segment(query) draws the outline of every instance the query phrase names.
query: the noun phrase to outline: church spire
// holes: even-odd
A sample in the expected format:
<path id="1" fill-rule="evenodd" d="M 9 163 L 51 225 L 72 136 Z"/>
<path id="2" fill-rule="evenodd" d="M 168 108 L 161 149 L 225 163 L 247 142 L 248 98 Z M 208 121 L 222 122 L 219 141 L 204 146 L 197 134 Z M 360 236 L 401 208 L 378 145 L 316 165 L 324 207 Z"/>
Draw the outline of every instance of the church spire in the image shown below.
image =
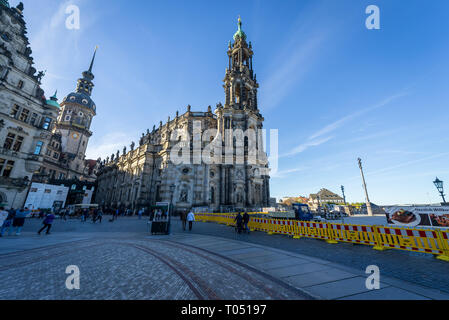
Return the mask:
<path id="1" fill-rule="evenodd" d="M 96 46 L 95 49 L 93 57 L 88 71 L 91 73 L 92 73 L 92 70 L 96 55 L 97 49 L 98 51 L 98 46 Z"/>
<path id="2" fill-rule="evenodd" d="M 92 72 L 93 66 L 95 59 L 98 46 L 96 46 L 91 62 L 89 68 L 89 70 L 82 72 L 83 78 L 79 79 L 77 85 L 76 92 L 86 94 L 90 96 L 92 92 L 92 90 L 94 86 L 93 82 L 92 82 L 95 77 L 93 73 Z"/>

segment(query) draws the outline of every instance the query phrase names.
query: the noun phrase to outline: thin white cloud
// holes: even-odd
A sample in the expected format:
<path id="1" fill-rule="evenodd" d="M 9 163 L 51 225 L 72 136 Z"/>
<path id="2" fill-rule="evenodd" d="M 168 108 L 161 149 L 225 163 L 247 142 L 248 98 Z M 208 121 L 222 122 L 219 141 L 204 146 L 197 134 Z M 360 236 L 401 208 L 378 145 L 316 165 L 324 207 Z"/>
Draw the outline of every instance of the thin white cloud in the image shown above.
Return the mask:
<path id="1" fill-rule="evenodd" d="M 327 137 L 313 140 L 303 143 L 290 151 L 290 152 L 287 153 L 279 156 L 282 158 L 298 154 L 303 152 L 312 147 L 316 147 L 325 143 L 334 138 L 331 136 Z"/>
<path id="2" fill-rule="evenodd" d="M 306 170 L 310 168 L 306 167 L 302 166 L 303 167 L 298 167 L 296 168 L 279 171 L 278 170 L 275 174 L 271 175 L 271 178 L 283 178 L 297 172 L 305 171 Z"/>
<path id="3" fill-rule="evenodd" d="M 401 93 L 395 94 L 372 106 L 353 113 L 346 116 L 336 121 L 320 130 L 311 136 L 310 135 L 310 139 L 314 139 L 320 136 L 328 134 L 334 131 L 339 128 L 347 122 L 367 113 L 375 110 L 385 106 L 397 99 L 406 95 L 406 93 L 402 92 Z"/>
<path id="4" fill-rule="evenodd" d="M 301 144 L 289 152 L 285 154 L 280 156 L 281 157 L 292 156 L 303 152 L 311 147 L 315 147 L 323 144 L 333 139 L 333 136 L 327 136 L 341 127 L 346 123 L 371 111 L 378 109 L 387 105 L 394 100 L 406 95 L 407 94 L 403 92 L 391 96 L 372 106 L 353 113 L 346 116 L 336 121 L 313 134 L 309 137 L 307 141 Z M 326 137 L 320 138 L 320 137 L 327 135 Z"/>

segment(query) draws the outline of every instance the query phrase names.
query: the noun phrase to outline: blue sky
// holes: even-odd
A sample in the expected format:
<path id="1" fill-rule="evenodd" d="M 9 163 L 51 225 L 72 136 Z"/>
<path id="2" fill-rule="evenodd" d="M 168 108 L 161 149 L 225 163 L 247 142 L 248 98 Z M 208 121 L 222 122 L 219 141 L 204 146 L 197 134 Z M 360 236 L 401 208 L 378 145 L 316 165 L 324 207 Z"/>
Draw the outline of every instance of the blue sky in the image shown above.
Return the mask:
<path id="1" fill-rule="evenodd" d="M 374 203 L 383 204 L 440 202 L 432 182 L 436 176 L 449 183 L 449 114 L 448 110 L 449 42 L 448 1 L 351 0 L 241 1 L 164 1 L 50 0 L 26 1 L 24 12 L 36 67 L 48 70 L 42 84 L 48 97 L 58 88 L 59 99 L 73 90 L 81 72 L 87 69 L 95 44 L 100 46 L 94 70 L 96 87 L 93 92 L 98 114 L 93 123 L 88 155 L 92 158 L 105 157 L 133 141 L 137 142 L 142 132 L 174 116 L 178 109 L 182 114 L 189 103 L 193 110 L 202 111 L 224 99 L 222 81 L 227 63 L 226 46 L 237 28 L 237 16 L 241 15 L 244 29 L 255 50 L 254 66 L 260 86 L 259 102 L 266 129 L 279 129 L 279 170 L 271 179 L 271 192 L 274 197 L 309 195 L 324 187 L 338 193 L 344 184 L 348 201 L 364 201 L 357 158 L 363 159 L 370 197 Z M 79 6 L 81 15 L 80 31 L 65 29 L 65 9 L 70 3 Z M 366 7 L 372 3 L 380 8 L 381 30 L 366 30 Z M 17 5 L 18 1 L 10 1 L 11 5 Z"/>

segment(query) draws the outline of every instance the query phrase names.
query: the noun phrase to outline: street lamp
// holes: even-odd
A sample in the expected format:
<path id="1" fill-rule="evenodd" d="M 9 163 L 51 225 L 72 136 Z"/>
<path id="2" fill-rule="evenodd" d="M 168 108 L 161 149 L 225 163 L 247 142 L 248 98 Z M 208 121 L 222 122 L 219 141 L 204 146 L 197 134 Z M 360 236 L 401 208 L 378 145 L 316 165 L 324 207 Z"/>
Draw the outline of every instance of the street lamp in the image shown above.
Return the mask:
<path id="1" fill-rule="evenodd" d="M 433 182 L 440 194 L 443 200 L 443 204 L 444 203 L 446 204 L 444 192 L 443 185 L 443 181 L 439 180 L 438 178 L 438 176 L 434 182 Z"/>
<path id="2" fill-rule="evenodd" d="M 346 200 L 344 190 L 345 190 L 343 185 L 342 184 L 341 189 L 343 197 L 344 203 L 346 206 Z"/>

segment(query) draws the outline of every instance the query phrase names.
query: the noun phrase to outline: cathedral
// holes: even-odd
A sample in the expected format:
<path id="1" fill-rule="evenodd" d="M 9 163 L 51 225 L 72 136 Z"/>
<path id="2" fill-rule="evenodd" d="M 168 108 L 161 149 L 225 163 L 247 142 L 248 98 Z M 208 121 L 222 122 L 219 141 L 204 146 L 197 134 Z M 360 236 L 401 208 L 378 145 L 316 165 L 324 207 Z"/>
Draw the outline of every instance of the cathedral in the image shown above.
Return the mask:
<path id="1" fill-rule="evenodd" d="M 23 14 L 24 6 L 21 2 L 15 7 L 11 7 L 8 0 L 0 0 L 0 205 L 10 208 L 19 208 L 23 206 L 32 182 L 47 182 L 57 181 L 59 185 L 61 181 L 79 180 L 95 182 L 95 171 L 99 164 L 98 160 L 85 160 L 85 153 L 89 138 L 93 134 L 89 129 L 93 118 L 96 114 L 96 107 L 91 97 L 94 76 L 92 72 L 95 54 L 89 68 L 78 81 L 75 92 L 71 93 L 59 104 L 55 93 L 50 99 L 46 99 L 44 91 L 41 87 L 41 82 L 45 73 L 35 69 Z"/>
<path id="2" fill-rule="evenodd" d="M 101 162 L 98 172 L 96 203 L 107 207 L 136 209 L 153 205 L 159 202 L 172 203 L 176 211 L 190 210 L 192 208 L 205 208 L 216 211 L 241 210 L 257 210 L 270 205 L 269 173 L 267 156 L 263 148 L 262 130 L 264 119 L 260 112 L 257 99 L 258 83 L 253 68 L 253 54 L 252 45 L 242 28 L 242 23 L 239 17 L 238 29 L 228 47 L 228 65 L 224 79 L 225 103 L 218 103 L 214 111 L 210 105 L 205 112 L 193 111 L 189 105 L 183 114 L 176 113 L 176 116 L 165 123 L 160 122 L 158 127 L 143 133 L 137 146 L 133 141 L 128 151 L 126 147 Z M 219 154 L 214 154 L 215 162 L 195 161 L 196 155 L 204 153 L 209 137 L 195 138 L 195 129 L 199 126 L 203 132 L 212 129 L 215 136 L 210 139 L 221 147 Z M 254 139 L 245 136 L 241 161 L 237 161 L 236 137 L 238 132 L 254 132 Z M 188 150 L 187 161 L 179 163 L 173 160 L 183 142 Z M 255 140 L 251 143 L 257 150 L 257 157 L 252 159 L 248 140 Z M 187 141 L 173 136 L 175 131 L 186 132 Z M 230 147 L 231 155 L 226 152 Z"/>

